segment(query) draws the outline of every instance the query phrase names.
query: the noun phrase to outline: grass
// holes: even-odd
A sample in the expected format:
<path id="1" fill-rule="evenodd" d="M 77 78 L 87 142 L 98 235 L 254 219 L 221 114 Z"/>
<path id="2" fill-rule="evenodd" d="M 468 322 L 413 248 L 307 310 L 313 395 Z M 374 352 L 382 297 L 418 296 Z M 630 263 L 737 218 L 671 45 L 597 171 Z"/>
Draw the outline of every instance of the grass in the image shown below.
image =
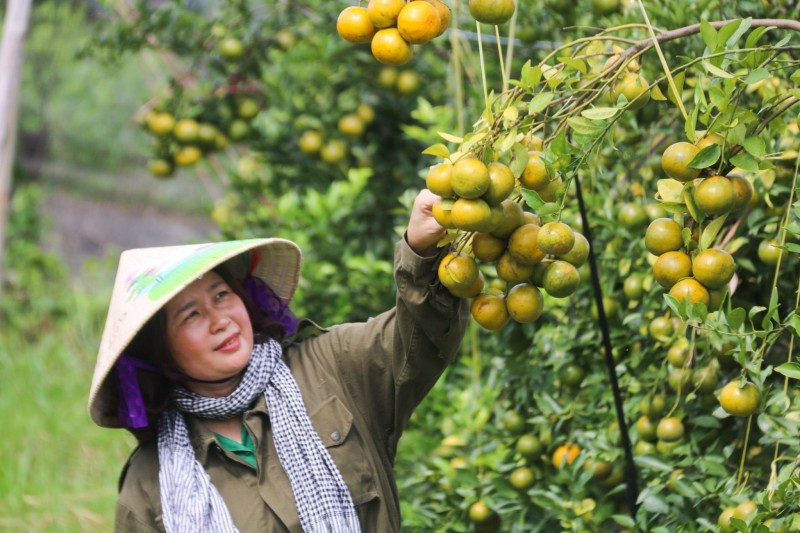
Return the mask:
<path id="1" fill-rule="evenodd" d="M 0 475 L 0 531 L 73 532 L 112 531 L 118 474 L 135 441 L 126 432 L 99 428 L 90 419 L 87 410 L 87 399 L 101 327 L 93 301 L 81 290 L 65 291 L 73 312 L 65 319 L 43 327 L 34 334 L 2 326 L 9 321 L 0 321 L 0 375 L 2 379 L 0 406 L 3 434 L 0 438 L 0 453 L 5 459 Z"/>

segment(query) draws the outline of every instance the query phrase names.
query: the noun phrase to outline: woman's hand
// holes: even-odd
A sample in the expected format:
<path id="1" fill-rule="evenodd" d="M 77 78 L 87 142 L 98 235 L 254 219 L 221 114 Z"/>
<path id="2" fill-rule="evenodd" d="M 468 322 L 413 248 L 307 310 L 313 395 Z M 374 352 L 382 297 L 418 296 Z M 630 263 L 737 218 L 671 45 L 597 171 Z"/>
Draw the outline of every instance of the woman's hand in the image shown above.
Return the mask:
<path id="1" fill-rule="evenodd" d="M 435 220 L 432 213 L 432 206 L 439 197 L 426 188 L 418 193 L 413 205 L 406 234 L 407 241 L 414 252 L 421 256 L 433 256 L 436 252 L 436 245 L 446 233 L 446 229 Z"/>

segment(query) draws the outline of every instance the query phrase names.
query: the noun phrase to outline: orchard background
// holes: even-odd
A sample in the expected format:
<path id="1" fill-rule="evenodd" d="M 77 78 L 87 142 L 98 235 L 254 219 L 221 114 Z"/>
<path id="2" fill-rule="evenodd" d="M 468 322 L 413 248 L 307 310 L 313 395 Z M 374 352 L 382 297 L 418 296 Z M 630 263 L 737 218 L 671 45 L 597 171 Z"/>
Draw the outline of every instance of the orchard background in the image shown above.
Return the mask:
<path id="1" fill-rule="evenodd" d="M 401 59 L 340 37 L 336 20 L 356 1 L 166 0 L 49 1 L 35 3 L 26 47 L 19 132 L 0 306 L 0 409 L 5 431 L 0 447 L 9 460 L 0 472 L 0 530 L 107 531 L 112 527 L 117 475 L 134 442 L 126 434 L 93 428 L 86 414 L 85 401 L 117 254 L 116 247 L 99 246 L 87 261 L 55 238 L 56 199 L 68 195 L 142 213 L 123 233 L 140 233 L 147 218 L 163 212 L 190 222 L 185 241 L 277 235 L 297 241 L 306 255 L 295 312 L 324 324 L 365 319 L 392 305 L 391 256 L 415 194 L 427 184 L 444 196 L 436 215 L 452 226 L 444 243 L 457 249 L 463 270 L 442 273 L 442 282 L 472 300 L 474 313 L 461 355 L 418 409 L 400 445 L 397 468 L 405 531 L 800 531 L 800 365 L 797 354 L 800 229 L 797 175 L 800 158 L 800 9 L 795 1 L 484 0 L 448 0 L 450 25 Z M 528 236 L 542 251 L 531 258 L 513 244 Z"/>

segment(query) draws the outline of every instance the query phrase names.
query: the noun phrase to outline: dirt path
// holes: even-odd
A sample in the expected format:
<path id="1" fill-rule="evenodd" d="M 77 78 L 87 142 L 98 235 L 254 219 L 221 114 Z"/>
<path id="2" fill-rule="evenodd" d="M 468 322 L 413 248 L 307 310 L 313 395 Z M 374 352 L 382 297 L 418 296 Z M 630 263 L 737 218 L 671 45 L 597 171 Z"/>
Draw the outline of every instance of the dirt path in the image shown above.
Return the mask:
<path id="1" fill-rule="evenodd" d="M 102 260 L 125 249 L 131 248 L 202 242 L 212 239 L 216 228 L 209 220 L 159 210 L 146 205 L 139 207 L 130 207 L 59 192 L 48 196 L 43 204 L 44 216 L 52 222 L 52 230 L 45 244 L 50 249 L 58 253 L 69 267 L 73 275 L 79 276 L 82 263 L 89 258 Z"/>

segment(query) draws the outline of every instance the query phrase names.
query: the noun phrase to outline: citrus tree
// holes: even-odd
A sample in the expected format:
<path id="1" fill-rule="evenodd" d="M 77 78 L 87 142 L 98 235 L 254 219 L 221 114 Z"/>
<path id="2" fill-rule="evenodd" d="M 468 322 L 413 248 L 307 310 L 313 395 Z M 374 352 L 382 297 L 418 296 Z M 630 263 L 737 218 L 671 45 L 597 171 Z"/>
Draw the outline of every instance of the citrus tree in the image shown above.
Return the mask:
<path id="1" fill-rule="evenodd" d="M 170 83 L 141 110 L 142 129 L 153 139 L 152 170 L 158 177 L 192 178 L 181 168 L 198 167 L 225 187 L 213 215 L 226 236 L 281 234 L 300 243 L 308 258 L 298 311 L 327 322 L 366 317 L 389 304 L 391 228 L 402 222 L 414 192 L 424 184 L 441 197 L 433 213 L 450 230 L 442 243 L 453 248 L 439 269 L 439 279 L 452 293 L 470 300 L 473 319 L 462 358 L 418 409 L 404 438 L 397 465 L 405 528 L 423 531 L 676 531 L 792 531 L 800 527 L 798 500 L 799 366 L 793 345 L 800 325 L 797 308 L 800 203 L 796 202 L 799 128 L 798 10 L 788 2 L 653 2 L 625 1 L 477 0 L 448 2 L 450 21 L 423 37 L 401 22 L 400 11 L 413 4 L 419 17 L 432 14 L 418 2 L 264 3 L 232 1 L 192 4 L 138 2 L 100 37 L 105 53 L 153 47 L 163 59 Z"/>

